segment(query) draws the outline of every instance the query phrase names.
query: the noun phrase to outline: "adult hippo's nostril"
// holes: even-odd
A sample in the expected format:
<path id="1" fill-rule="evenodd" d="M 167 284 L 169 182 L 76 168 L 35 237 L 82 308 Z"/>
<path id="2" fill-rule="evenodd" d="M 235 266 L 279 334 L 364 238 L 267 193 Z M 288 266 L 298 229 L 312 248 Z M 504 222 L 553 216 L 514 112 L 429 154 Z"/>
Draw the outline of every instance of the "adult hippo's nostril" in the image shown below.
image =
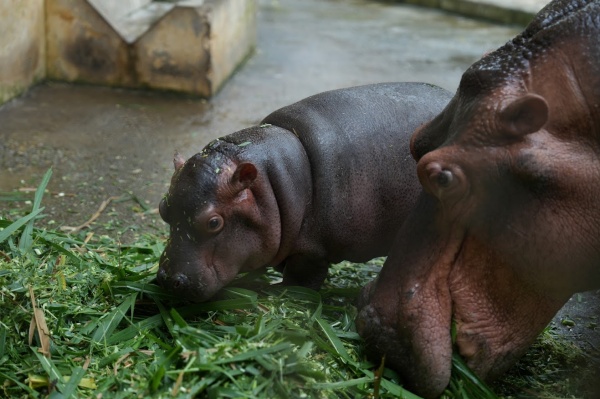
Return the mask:
<path id="1" fill-rule="evenodd" d="M 421 159 L 418 165 L 418 175 L 424 189 L 431 194 L 449 205 L 448 201 L 453 203 L 468 194 L 470 186 L 464 172 L 461 167 L 454 163 L 449 163 L 445 161 L 438 161 L 444 158 L 443 154 L 438 154 L 430 153 Z"/>
<path id="2" fill-rule="evenodd" d="M 453 172 L 447 169 L 443 169 L 439 163 L 435 162 L 431 162 L 426 166 L 426 170 L 429 179 L 431 183 L 439 187 L 443 188 L 447 187 L 452 183 L 453 179 Z"/>
<path id="3" fill-rule="evenodd" d="M 437 179 L 437 184 L 441 187 L 447 187 L 452 183 L 453 179 L 453 175 L 451 171 L 447 170 L 442 170 L 437 174 L 436 181 Z"/>
<path id="4" fill-rule="evenodd" d="M 428 162 L 424 168 L 424 175 L 422 181 L 424 188 L 432 194 L 441 199 L 442 194 L 448 189 L 451 188 L 455 180 L 454 174 L 451 169 L 444 168 L 439 162 Z"/>

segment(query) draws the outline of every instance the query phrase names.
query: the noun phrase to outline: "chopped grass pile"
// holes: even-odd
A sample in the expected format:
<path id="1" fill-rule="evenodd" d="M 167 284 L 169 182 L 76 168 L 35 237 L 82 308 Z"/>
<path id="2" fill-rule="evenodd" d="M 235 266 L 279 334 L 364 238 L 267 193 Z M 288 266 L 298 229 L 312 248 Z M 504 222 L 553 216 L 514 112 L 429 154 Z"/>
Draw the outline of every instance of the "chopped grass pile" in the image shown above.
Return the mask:
<path id="1" fill-rule="evenodd" d="M 367 361 L 354 325 L 356 313 L 354 301 L 364 283 L 374 277 L 381 266 L 381 259 L 365 264 L 342 264 L 333 266 L 325 287 L 319 292 L 297 287 L 281 287 L 273 284 L 281 277 L 272 271 L 242 275 L 212 301 L 200 304 L 186 304 L 170 296 L 153 283 L 165 237 L 144 234 L 135 243 L 124 245 L 107 236 L 96 236 L 92 231 L 70 235 L 51 230 L 36 229 L 33 222 L 42 215 L 41 196 L 50 176 L 49 172 L 36 192 L 31 213 L 15 221 L 0 220 L 0 397 L 72 397 L 117 398 L 144 397 L 261 398 L 418 398 L 404 389 L 393 371 Z M 451 384 L 444 398 L 493 398 L 494 394 L 472 374 L 459 359 L 455 357 Z"/>

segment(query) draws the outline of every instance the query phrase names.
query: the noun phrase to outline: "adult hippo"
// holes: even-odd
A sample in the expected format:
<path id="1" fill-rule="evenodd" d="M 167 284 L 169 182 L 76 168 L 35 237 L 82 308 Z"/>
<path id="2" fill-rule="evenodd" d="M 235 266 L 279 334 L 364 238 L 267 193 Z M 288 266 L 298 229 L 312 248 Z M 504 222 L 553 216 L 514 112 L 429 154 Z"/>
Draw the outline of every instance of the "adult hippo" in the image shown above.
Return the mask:
<path id="1" fill-rule="evenodd" d="M 188 160 L 176 156 L 174 173 L 168 193 L 160 204 L 160 215 L 170 226 L 170 237 L 160 261 L 158 280 L 161 285 L 178 293 L 181 298 L 197 301 L 207 300 L 239 273 L 269 266 L 282 268 L 284 284 L 319 288 L 326 276 L 329 264 L 345 260 L 361 262 L 387 254 L 396 232 L 415 202 L 421 189 L 409 148 L 410 136 L 413 130 L 439 113 L 451 98 L 451 93 L 431 85 L 420 83 L 391 83 L 370 85 L 326 92 L 308 98 L 273 112 L 262 121 L 261 125 L 242 130 L 214 141 Z"/>
<path id="2" fill-rule="evenodd" d="M 397 237 L 392 250 L 378 278 L 363 290 L 356 324 L 373 358 L 386 354 L 386 364 L 399 372 L 409 388 L 426 397 L 437 397 L 449 383 L 453 346 L 479 376 L 491 380 L 513 365 L 573 293 L 600 287 L 600 1 L 558 0 L 544 7 L 522 34 L 471 66 L 464 74 L 457 92 L 443 112 L 413 135 L 411 149 L 424 191 Z"/>

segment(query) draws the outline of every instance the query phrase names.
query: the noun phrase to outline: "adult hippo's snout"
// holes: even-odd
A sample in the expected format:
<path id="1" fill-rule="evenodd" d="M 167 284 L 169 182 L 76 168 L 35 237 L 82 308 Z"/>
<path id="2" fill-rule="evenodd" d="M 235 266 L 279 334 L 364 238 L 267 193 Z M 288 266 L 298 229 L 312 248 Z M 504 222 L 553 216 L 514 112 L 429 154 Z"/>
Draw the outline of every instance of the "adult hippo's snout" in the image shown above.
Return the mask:
<path id="1" fill-rule="evenodd" d="M 452 347 L 450 334 L 451 312 L 451 298 L 447 283 L 452 255 L 445 251 L 445 244 L 449 244 L 453 237 L 447 237 L 436 228 L 440 225 L 436 222 L 437 200 L 430 194 L 423 192 L 398 234 L 383 268 L 377 278 L 363 288 L 358 303 L 357 330 L 365 342 L 366 352 L 379 361 L 376 355 L 385 355 L 386 366 L 399 371 L 407 387 L 425 397 L 437 397 L 445 388 L 450 378 Z"/>

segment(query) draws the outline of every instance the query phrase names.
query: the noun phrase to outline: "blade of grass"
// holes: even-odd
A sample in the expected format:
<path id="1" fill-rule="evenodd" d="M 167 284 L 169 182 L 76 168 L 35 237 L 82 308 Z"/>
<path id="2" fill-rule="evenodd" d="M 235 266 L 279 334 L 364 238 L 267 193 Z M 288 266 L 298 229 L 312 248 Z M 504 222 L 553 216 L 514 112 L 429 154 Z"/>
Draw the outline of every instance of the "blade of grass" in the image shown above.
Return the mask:
<path id="1" fill-rule="evenodd" d="M 293 345 L 286 342 L 284 342 L 270 347 L 268 347 L 254 350 L 243 353 L 227 358 L 217 360 L 212 364 L 226 364 L 239 362 L 255 358 L 266 354 L 270 354 L 280 352 L 291 352 L 293 349 Z"/>
<path id="2" fill-rule="evenodd" d="M 133 291 L 138 292 L 142 294 L 146 294 L 154 298 L 154 297 L 171 299 L 175 299 L 175 296 L 156 285 L 145 282 L 121 281 L 113 282 L 110 285 L 110 286 L 114 293 L 120 292 L 125 293 L 129 293 Z M 144 278 L 144 275 L 139 277 Z"/>
<path id="3" fill-rule="evenodd" d="M 152 392 L 156 392 L 159 387 L 160 383 L 166 372 L 166 371 L 175 361 L 182 350 L 181 346 L 176 346 L 163 357 L 160 362 L 158 366 L 158 370 L 153 374 L 151 381 L 150 388 Z"/>
<path id="4" fill-rule="evenodd" d="M 19 378 L 10 374 L 2 373 L 4 372 L 0 371 L 0 378 L 10 381 L 16 385 L 29 394 L 30 397 L 40 397 L 39 393 L 32 389 L 27 385 L 22 383 Z"/>
<path id="5" fill-rule="evenodd" d="M 380 386 L 384 388 L 387 392 L 395 397 L 405 399 L 423 399 L 422 397 L 418 396 L 403 388 L 399 385 L 385 378 L 380 378 Z M 374 381 L 375 377 L 374 373 L 372 371 L 365 369 L 361 369 L 361 372 L 372 380 Z"/>
<path id="6" fill-rule="evenodd" d="M 135 352 L 134 348 L 129 347 L 125 347 L 127 348 L 122 349 L 103 358 L 99 361 L 98 366 L 99 368 L 103 368 L 125 355 Z"/>
<path id="7" fill-rule="evenodd" d="M 372 380 L 366 376 L 361 378 L 354 379 L 343 381 L 333 382 L 321 383 L 317 383 L 311 384 L 311 387 L 317 389 L 338 389 L 350 387 L 358 385 L 370 383 Z"/>
<path id="8" fill-rule="evenodd" d="M 31 348 L 35 355 L 39 361 L 42 367 L 47 374 L 51 382 L 56 385 L 57 389 L 61 392 L 63 392 L 65 388 L 64 378 L 58 369 L 50 359 L 38 353 L 35 349 Z"/>
<path id="9" fill-rule="evenodd" d="M 317 304 L 321 301 L 321 296 L 318 292 L 308 288 L 299 286 L 286 286 L 284 287 L 273 287 L 272 290 L 283 290 L 282 294 L 285 295 L 290 296 L 298 300 L 311 302 Z"/>
<path id="10" fill-rule="evenodd" d="M 126 298 L 118 307 L 107 315 L 98 326 L 92 338 L 93 341 L 98 343 L 104 341 L 107 336 L 111 336 L 112 332 L 114 331 L 125 316 L 127 311 L 134 306 L 137 293 L 133 293 Z"/>
<path id="11" fill-rule="evenodd" d="M 497 397 L 486 384 L 473 373 L 469 368 L 461 357 L 457 354 L 453 352 L 452 359 L 453 368 L 464 381 L 469 384 L 470 390 L 479 397 L 489 399 L 496 399 Z"/>
<path id="12" fill-rule="evenodd" d="M 2 243 L 16 231 L 32 219 L 36 217 L 44 209 L 42 208 L 39 209 L 28 214 L 29 215 L 24 216 L 11 224 L 7 227 L 0 231 L 0 243 Z"/>
<path id="13" fill-rule="evenodd" d="M 61 393 L 63 394 L 65 398 L 69 398 L 75 394 L 76 390 L 82 379 L 86 371 L 84 367 L 76 367 L 72 372 L 71 376 L 69 376 L 67 381 Z"/>
<path id="14" fill-rule="evenodd" d="M 19 249 L 23 252 L 31 252 L 32 247 L 33 243 L 33 226 L 36 219 L 32 218 L 28 222 L 23 231 L 19 243 Z M 47 185 L 52 175 L 52 170 L 50 167 L 47 171 L 43 177 L 42 180 L 35 193 L 33 205 L 32 209 L 32 213 L 39 210 L 41 205 L 42 198 Z"/>
<path id="15" fill-rule="evenodd" d="M 356 365 L 356 363 L 349 355 L 346 349 L 340 339 L 338 338 L 333 329 L 326 321 L 319 317 L 318 316 L 315 320 L 329 341 L 333 346 L 338 354 L 345 363 L 352 365 Z"/>
<path id="16" fill-rule="evenodd" d="M 256 307 L 256 301 L 252 298 L 241 298 L 237 299 L 230 299 L 190 305 L 177 309 L 182 317 L 188 317 L 200 313 L 210 311 L 221 311 L 239 309 L 250 309 Z"/>
<path id="17" fill-rule="evenodd" d="M 171 335 L 173 336 L 175 335 L 173 319 L 169 313 L 161 302 L 155 300 L 155 302 L 159 310 L 159 311 L 164 323 L 168 330 Z"/>
<path id="18" fill-rule="evenodd" d="M 45 237 L 43 233 L 37 235 L 37 239 L 43 243 L 54 249 L 58 252 L 68 257 L 72 260 L 77 262 L 81 260 L 80 255 L 70 250 L 63 247 L 62 242 L 56 242 L 53 240 L 49 240 Z"/>
<path id="19" fill-rule="evenodd" d="M 153 316 L 149 317 L 126 328 L 118 332 L 111 335 L 106 341 L 106 345 L 112 345 L 120 342 L 124 342 L 128 341 L 133 338 L 138 334 L 148 331 L 163 325 L 164 322 L 161 315 L 158 314 Z"/>
<path id="20" fill-rule="evenodd" d="M 188 326 L 187 322 L 184 319 L 175 308 L 174 310 L 174 308 L 169 311 L 170 316 L 177 325 L 180 328 L 184 328 Z"/>

